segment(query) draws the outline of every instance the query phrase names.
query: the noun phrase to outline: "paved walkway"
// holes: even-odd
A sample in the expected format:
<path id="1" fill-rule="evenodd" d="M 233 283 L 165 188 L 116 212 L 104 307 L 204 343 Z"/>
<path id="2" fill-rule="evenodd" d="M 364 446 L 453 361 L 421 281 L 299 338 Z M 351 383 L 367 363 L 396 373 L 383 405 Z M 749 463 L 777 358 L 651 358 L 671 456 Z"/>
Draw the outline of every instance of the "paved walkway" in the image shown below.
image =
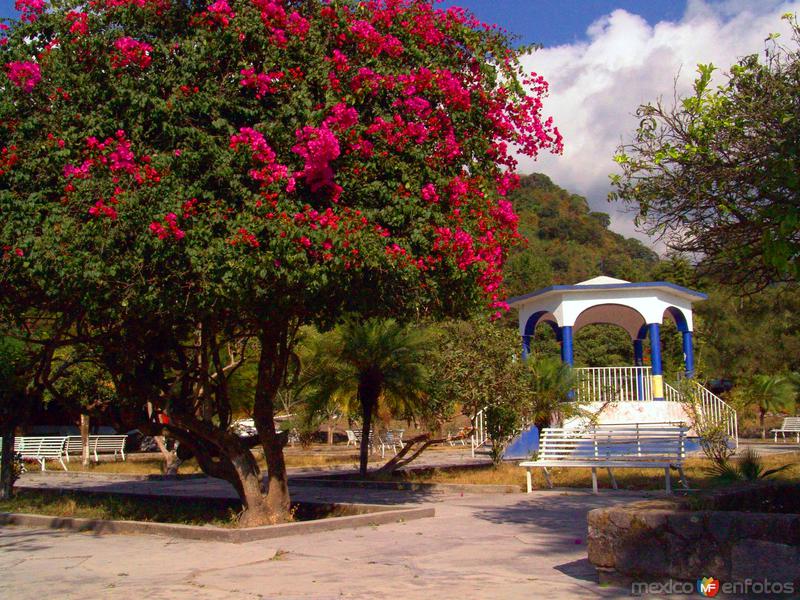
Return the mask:
<path id="1" fill-rule="evenodd" d="M 625 591 L 599 587 L 593 569 L 586 559 L 586 513 L 592 508 L 630 501 L 636 496 L 622 492 L 593 495 L 583 492 L 542 491 L 531 494 L 480 495 L 424 492 L 296 487 L 293 491 L 295 498 L 422 505 L 435 504 L 437 517 L 402 523 L 329 532 L 236 545 L 142 536 L 99 535 L 10 527 L 0 528 L 0 597 L 20 599 L 57 598 L 146 598 L 150 599 L 295 598 L 331 599 L 336 598 L 510 598 L 626 598 Z M 24 476 L 22 484 L 160 493 L 175 495 L 230 495 L 224 482 L 207 479 L 171 481 L 141 481 L 68 475 Z"/>

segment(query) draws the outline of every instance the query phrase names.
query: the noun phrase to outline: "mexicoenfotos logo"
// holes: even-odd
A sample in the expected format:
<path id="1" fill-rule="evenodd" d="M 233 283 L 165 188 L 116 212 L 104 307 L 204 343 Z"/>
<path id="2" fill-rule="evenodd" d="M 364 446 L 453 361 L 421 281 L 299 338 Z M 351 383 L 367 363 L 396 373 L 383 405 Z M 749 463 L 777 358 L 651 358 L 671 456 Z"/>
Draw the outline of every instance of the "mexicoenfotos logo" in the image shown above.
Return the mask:
<path id="1" fill-rule="evenodd" d="M 714 598 L 720 590 L 720 581 L 711 577 L 705 577 L 697 580 L 697 591 L 704 596 Z"/>

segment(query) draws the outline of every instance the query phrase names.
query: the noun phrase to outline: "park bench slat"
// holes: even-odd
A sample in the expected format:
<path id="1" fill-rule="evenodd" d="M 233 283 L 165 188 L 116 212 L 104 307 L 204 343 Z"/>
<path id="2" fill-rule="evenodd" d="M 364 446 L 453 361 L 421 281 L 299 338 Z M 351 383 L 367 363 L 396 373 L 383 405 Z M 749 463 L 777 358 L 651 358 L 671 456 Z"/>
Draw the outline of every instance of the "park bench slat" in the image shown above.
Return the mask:
<path id="1" fill-rule="evenodd" d="M 774 441 L 777 443 L 778 433 L 781 433 L 783 440 L 786 441 L 786 433 L 794 433 L 797 439 L 797 443 L 800 443 L 800 417 L 785 417 L 781 428 L 777 428 L 770 431 L 774 433 Z"/>
<path id="2" fill-rule="evenodd" d="M 42 472 L 46 470 L 46 459 L 57 459 L 65 471 L 68 470 L 63 460 L 65 449 L 66 437 L 56 436 L 25 436 L 25 437 L 14 437 L 14 451 L 20 454 L 23 459 L 32 460 L 36 460 L 40 463 Z"/>
<path id="3" fill-rule="evenodd" d="M 127 435 L 89 435 L 89 450 L 94 456 L 95 462 L 99 462 L 99 454 L 114 454 L 114 459 L 119 454 L 124 462 L 126 457 L 124 451 Z M 82 455 L 82 441 L 80 436 L 68 436 L 65 448 L 66 457 L 68 463 L 72 455 Z"/>
<path id="4" fill-rule="evenodd" d="M 642 424 L 616 424 L 591 426 L 584 428 L 544 428 L 542 432 L 537 460 L 518 463 L 526 469 L 528 493 L 532 492 L 532 468 L 542 468 L 549 487 L 553 487 L 547 469 L 551 467 L 592 468 L 593 492 L 598 493 L 596 468 L 607 468 L 613 487 L 618 488 L 611 468 L 664 468 L 667 493 L 671 493 L 670 468 L 677 468 L 684 486 L 688 485 L 681 465 L 686 456 L 685 443 L 687 428 L 681 424 L 663 423 Z"/>

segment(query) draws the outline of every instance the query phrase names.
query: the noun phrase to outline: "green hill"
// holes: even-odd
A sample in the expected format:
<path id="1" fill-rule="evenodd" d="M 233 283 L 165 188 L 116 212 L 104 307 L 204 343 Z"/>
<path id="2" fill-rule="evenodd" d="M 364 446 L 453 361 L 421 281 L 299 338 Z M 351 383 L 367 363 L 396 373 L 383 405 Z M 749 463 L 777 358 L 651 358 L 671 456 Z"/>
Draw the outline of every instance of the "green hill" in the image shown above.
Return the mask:
<path id="1" fill-rule="evenodd" d="M 571 284 L 599 275 L 604 275 L 634 281 L 647 279 L 659 262 L 659 256 L 638 240 L 627 238 L 608 229 L 611 217 L 605 213 L 591 211 L 586 198 L 571 193 L 555 184 L 544 174 L 522 176 L 520 187 L 508 196 L 520 217 L 520 233 L 528 239 L 527 246 L 514 250 L 506 270 L 506 284 L 510 297 L 555 284 Z"/>

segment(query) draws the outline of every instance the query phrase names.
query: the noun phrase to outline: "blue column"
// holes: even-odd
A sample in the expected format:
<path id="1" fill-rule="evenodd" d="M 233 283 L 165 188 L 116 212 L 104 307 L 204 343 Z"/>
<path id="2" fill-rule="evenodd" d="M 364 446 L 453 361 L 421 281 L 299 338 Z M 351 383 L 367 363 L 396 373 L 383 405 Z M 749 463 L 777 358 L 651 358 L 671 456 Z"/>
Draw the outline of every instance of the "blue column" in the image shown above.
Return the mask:
<path id="1" fill-rule="evenodd" d="M 685 368 L 685 374 L 687 378 L 693 378 L 694 374 L 693 340 L 692 333 L 691 331 L 686 331 L 682 333 L 683 343 L 683 348 Z"/>
<path id="2" fill-rule="evenodd" d="M 643 344 L 643 340 L 639 339 L 633 340 L 634 354 L 634 366 L 643 366 L 643 359 L 644 353 Z"/>
<path id="3" fill-rule="evenodd" d="M 633 340 L 634 354 L 634 366 L 641 367 L 644 363 L 644 358 L 643 340 L 639 339 Z M 636 374 L 637 386 L 637 400 L 644 400 L 644 390 L 643 373 L 641 370 L 637 370 Z"/>
<path id="4" fill-rule="evenodd" d="M 530 355 L 531 351 L 531 337 L 533 336 L 527 335 L 522 335 L 522 357 L 523 361 L 527 360 Z"/>
<path id="5" fill-rule="evenodd" d="M 561 326 L 562 343 L 561 348 L 562 362 L 571 366 L 574 366 L 573 351 L 573 326 Z"/>
<path id="6" fill-rule="evenodd" d="M 652 383 L 653 400 L 664 400 L 664 392 L 660 340 L 660 325 L 657 323 L 648 324 L 650 341 L 651 353 Z"/>

